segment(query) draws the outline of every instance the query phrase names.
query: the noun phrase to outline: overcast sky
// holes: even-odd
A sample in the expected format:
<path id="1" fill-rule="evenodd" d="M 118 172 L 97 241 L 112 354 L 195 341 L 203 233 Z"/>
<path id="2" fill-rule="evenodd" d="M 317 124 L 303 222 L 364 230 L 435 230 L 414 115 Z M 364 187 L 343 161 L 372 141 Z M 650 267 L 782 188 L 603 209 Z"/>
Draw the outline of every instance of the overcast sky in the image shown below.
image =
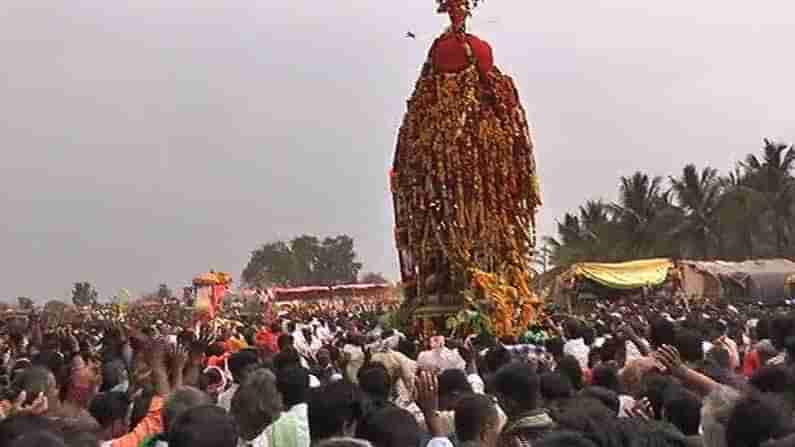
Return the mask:
<path id="1" fill-rule="evenodd" d="M 68 297 L 73 281 L 91 280 L 105 297 L 124 287 L 138 292 L 153 290 L 162 281 L 176 288 L 209 267 L 239 273 L 257 244 L 306 233 L 326 235 L 346 232 L 355 238 L 365 269 L 396 276 L 391 204 L 387 180 L 397 129 L 427 48 L 444 23 L 431 0 L 51 0 L 3 0 L 0 4 L 0 238 L 0 296 Z M 545 205 L 539 220 L 542 233 L 551 234 L 556 219 L 588 198 L 614 199 L 619 177 L 639 169 L 666 176 L 688 163 L 711 164 L 725 171 L 735 160 L 760 147 L 763 136 L 795 141 L 795 63 L 791 57 L 795 6 L 791 0 L 609 0 L 565 1 L 489 0 L 477 12 L 470 29 L 493 44 L 497 63 L 514 77 L 534 127 Z M 411 29 L 418 40 L 403 37 Z"/>

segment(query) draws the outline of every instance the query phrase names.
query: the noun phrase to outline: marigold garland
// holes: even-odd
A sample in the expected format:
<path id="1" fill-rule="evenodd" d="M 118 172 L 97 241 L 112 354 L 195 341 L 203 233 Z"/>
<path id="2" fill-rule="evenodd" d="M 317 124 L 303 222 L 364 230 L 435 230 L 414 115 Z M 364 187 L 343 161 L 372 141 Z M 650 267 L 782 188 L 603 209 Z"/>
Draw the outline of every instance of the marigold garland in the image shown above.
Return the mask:
<path id="1" fill-rule="evenodd" d="M 438 7 L 438 12 L 447 12 L 450 7 L 457 4 L 461 4 L 467 11 L 471 10 L 475 8 L 480 4 L 485 2 L 485 0 L 436 0 Z"/>
<path id="2" fill-rule="evenodd" d="M 402 274 L 408 302 L 430 295 L 451 295 L 471 288 L 496 305 L 487 314 L 497 335 L 514 335 L 535 318 L 539 300 L 528 288 L 530 273 L 528 265 L 535 243 L 535 213 L 541 202 L 533 152 L 533 143 L 526 117 L 512 79 L 495 67 L 487 73 L 481 72 L 474 61 L 468 68 L 456 73 L 435 72 L 431 63 L 427 63 L 408 103 L 408 109 L 399 133 L 393 168 L 390 174 L 396 217 L 395 235 L 399 252 Z"/>

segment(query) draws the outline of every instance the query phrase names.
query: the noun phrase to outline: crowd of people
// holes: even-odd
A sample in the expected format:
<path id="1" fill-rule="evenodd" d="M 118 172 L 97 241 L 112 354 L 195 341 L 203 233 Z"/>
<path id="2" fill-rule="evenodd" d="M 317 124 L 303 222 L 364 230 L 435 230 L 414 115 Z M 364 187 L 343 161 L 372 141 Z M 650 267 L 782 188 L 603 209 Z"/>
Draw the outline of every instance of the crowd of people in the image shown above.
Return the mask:
<path id="1" fill-rule="evenodd" d="M 791 364 L 795 350 L 795 317 L 784 309 L 707 303 L 682 305 L 663 301 L 612 300 L 576 314 L 553 313 L 515 337 L 498 338 L 457 329 L 454 336 L 407 336 L 377 318 L 384 309 L 297 308 L 287 313 L 215 324 L 168 320 L 168 315 L 149 315 L 147 320 L 103 316 L 55 325 L 35 312 L 1 321 L 0 446 L 19 447 L 321 447 L 370 446 L 374 447 L 671 446 L 742 447 L 795 445 L 795 378 Z"/>

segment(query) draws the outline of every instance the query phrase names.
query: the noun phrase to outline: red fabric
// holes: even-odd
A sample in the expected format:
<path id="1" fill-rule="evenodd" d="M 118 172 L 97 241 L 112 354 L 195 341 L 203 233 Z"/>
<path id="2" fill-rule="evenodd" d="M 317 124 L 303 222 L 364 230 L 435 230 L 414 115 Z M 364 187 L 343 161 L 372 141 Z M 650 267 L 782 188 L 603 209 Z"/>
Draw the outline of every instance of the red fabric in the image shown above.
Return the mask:
<path id="1" fill-rule="evenodd" d="M 226 359 L 230 356 L 229 352 L 219 356 L 212 356 L 208 358 L 207 363 L 208 366 L 215 366 L 223 369 L 225 367 L 225 363 Z"/>
<path id="2" fill-rule="evenodd" d="M 593 377 L 593 373 L 592 369 L 588 368 L 588 369 L 583 370 L 583 380 L 586 385 L 591 385 L 592 383 Z"/>
<path id="3" fill-rule="evenodd" d="M 762 367 L 758 352 L 755 349 L 746 353 L 743 360 L 742 369 L 743 375 L 750 378 L 756 370 Z"/>
<path id="4" fill-rule="evenodd" d="M 95 396 L 96 385 L 91 377 L 81 370 L 74 373 L 72 377 L 72 383 L 67 392 L 67 399 L 82 408 L 88 408 L 91 400 Z"/>
<path id="5" fill-rule="evenodd" d="M 223 299 L 225 295 L 227 289 L 225 285 L 213 285 L 212 295 L 214 307 L 215 309 L 219 309 L 222 307 Z"/>
<path id="6" fill-rule="evenodd" d="M 434 68 L 439 71 L 449 73 L 454 72 L 458 72 L 466 68 L 470 63 L 464 43 L 462 41 L 462 36 L 453 34 L 445 34 L 437 40 L 432 51 L 431 57 Z M 465 37 L 471 48 L 473 55 L 478 62 L 478 66 L 482 74 L 490 72 L 494 65 L 493 53 L 489 44 L 475 36 L 466 34 Z"/>
<path id="7" fill-rule="evenodd" d="M 269 330 L 262 330 L 257 333 L 255 337 L 255 345 L 262 347 L 267 348 L 270 352 L 275 353 L 279 352 L 278 339 L 281 334 L 277 333 L 274 333 Z"/>
<path id="8" fill-rule="evenodd" d="M 198 316 L 201 321 L 207 321 L 212 320 L 215 316 L 215 300 L 213 296 L 212 297 L 213 291 L 209 286 L 198 288 L 196 296 L 196 308 L 198 312 Z"/>

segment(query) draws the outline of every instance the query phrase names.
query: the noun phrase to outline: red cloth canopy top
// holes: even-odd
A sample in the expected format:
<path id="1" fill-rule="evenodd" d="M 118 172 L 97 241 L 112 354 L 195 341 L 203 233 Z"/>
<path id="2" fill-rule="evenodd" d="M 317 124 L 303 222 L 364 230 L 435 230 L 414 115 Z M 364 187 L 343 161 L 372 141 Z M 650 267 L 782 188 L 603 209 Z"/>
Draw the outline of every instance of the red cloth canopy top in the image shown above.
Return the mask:
<path id="1" fill-rule="evenodd" d="M 466 44 L 467 42 L 472 50 L 472 54 L 477 62 L 479 70 L 484 74 L 490 72 L 494 65 L 492 49 L 490 45 L 476 36 L 470 34 L 446 33 L 438 38 L 434 44 L 431 54 L 431 59 L 435 70 L 446 73 L 452 73 L 461 71 L 470 65 L 470 59 L 467 53 Z"/>

